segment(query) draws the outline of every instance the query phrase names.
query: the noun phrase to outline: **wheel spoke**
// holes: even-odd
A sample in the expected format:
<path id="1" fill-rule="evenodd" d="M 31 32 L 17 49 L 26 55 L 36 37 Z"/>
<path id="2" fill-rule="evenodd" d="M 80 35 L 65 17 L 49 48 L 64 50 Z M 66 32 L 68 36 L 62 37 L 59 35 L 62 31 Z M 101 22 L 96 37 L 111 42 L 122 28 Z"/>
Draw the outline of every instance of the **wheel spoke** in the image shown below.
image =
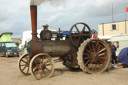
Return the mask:
<path id="1" fill-rule="evenodd" d="M 91 56 L 87 53 L 83 53 L 84 55 L 89 56 Z"/>
<path id="2" fill-rule="evenodd" d="M 98 55 L 99 57 L 105 55 L 105 53 L 100 54 Z"/>
<path id="3" fill-rule="evenodd" d="M 90 44 L 89 42 L 89 46 L 88 44 L 90 51 L 92 51 L 92 49 Z"/>
<path id="4" fill-rule="evenodd" d="M 47 64 L 45 65 L 47 66 L 51 65 L 53 64 L 49 63 Z"/>
<path id="5" fill-rule="evenodd" d="M 98 57 L 103 60 L 107 60 L 107 58 L 103 57 Z"/>
<path id="6" fill-rule="evenodd" d="M 79 45 L 80 40 L 80 36 L 76 44 L 77 45 Z"/>
<path id="7" fill-rule="evenodd" d="M 46 70 L 51 71 L 50 69 L 46 68 Z"/>
<path id="8" fill-rule="evenodd" d="M 22 65 L 19 66 L 26 66 L 26 64 Z"/>
<path id="9" fill-rule="evenodd" d="M 101 46 L 100 44 L 97 49 L 97 53 L 98 52 Z"/>
<path id="10" fill-rule="evenodd" d="M 85 51 L 86 51 L 91 54 L 93 53 L 89 50 L 85 49 Z"/>
<path id="11" fill-rule="evenodd" d="M 22 70 L 24 71 L 27 66 L 27 64 Z"/>
<path id="12" fill-rule="evenodd" d="M 25 57 L 27 61 L 29 61 L 28 57 Z"/>
<path id="13" fill-rule="evenodd" d="M 85 30 L 85 26 L 86 28 L 85 24 L 82 31 L 83 33 Z"/>
<path id="14" fill-rule="evenodd" d="M 43 72 L 41 70 L 40 77 L 41 78 L 42 78 Z"/>
<path id="15" fill-rule="evenodd" d="M 99 41 L 96 42 L 95 50 L 97 50 L 97 47 L 99 43 Z"/>
<path id="16" fill-rule="evenodd" d="M 36 70 L 32 73 L 37 74 L 39 71 L 39 69 L 34 69 Z"/>
<path id="17" fill-rule="evenodd" d="M 106 50 L 106 48 L 104 48 L 97 53 L 100 53 Z"/>
<path id="18" fill-rule="evenodd" d="M 43 60 L 45 59 L 41 58 L 40 61 L 40 63 L 43 63 Z"/>
<path id="19" fill-rule="evenodd" d="M 92 44 L 92 47 L 94 53 L 95 51 L 94 44 Z"/>
<path id="20" fill-rule="evenodd" d="M 78 33 L 80 33 L 80 32 L 76 25 L 75 26 L 75 27 Z"/>
<path id="21" fill-rule="evenodd" d="M 42 68 L 42 72 L 45 74 L 44 68 L 43 70 Z"/>
<path id="22" fill-rule="evenodd" d="M 99 58 L 98 62 L 99 60 L 99 63 L 103 64 L 103 60 L 102 62 Z"/>
<path id="23" fill-rule="evenodd" d="M 29 72 L 29 68 L 28 66 L 27 73 Z"/>
<path id="24" fill-rule="evenodd" d="M 20 61 L 24 61 L 22 62 L 27 63 L 26 61 L 22 60 Z"/>
<path id="25" fill-rule="evenodd" d="M 87 65 L 91 60 L 90 59 L 84 64 Z"/>
<path id="26" fill-rule="evenodd" d="M 101 66 L 99 61 L 98 59 L 98 63 L 97 61 L 99 68 Z"/>
<path id="27" fill-rule="evenodd" d="M 48 63 L 52 60 L 49 59 L 45 62 Z"/>
<path id="28" fill-rule="evenodd" d="M 83 59 L 88 60 L 86 59 L 91 59 L 91 57 L 86 57 Z"/>

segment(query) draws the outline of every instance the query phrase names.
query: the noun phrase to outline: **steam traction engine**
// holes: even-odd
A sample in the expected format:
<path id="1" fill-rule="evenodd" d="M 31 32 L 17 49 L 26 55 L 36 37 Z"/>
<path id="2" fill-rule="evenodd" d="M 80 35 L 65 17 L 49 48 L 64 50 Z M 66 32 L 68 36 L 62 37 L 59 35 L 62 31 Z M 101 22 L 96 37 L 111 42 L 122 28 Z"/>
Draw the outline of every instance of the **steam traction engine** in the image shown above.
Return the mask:
<path id="1" fill-rule="evenodd" d="M 71 68 L 81 68 L 83 72 L 93 73 L 97 73 L 102 72 L 107 69 L 108 66 L 110 61 L 111 54 L 110 49 L 107 43 L 100 39 L 96 38 L 91 38 L 92 36 L 90 27 L 86 24 L 81 22 L 79 23 L 74 24 L 71 28 L 69 34 L 65 34 L 65 40 L 61 40 L 62 36 L 63 37 L 62 33 L 58 32 L 56 37 L 55 40 L 51 40 L 53 32 L 49 30 L 47 25 L 44 26 L 44 30 L 41 31 L 40 36 L 40 40 L 37 36 L 37 6 L 31 6 L 31 12 L 32 30 L 32 39 L 28 44 L 27 49 L 27 53 L 29 54 L 26 54 L 20 57 L 19 62 L 18 61 L 20 71 L 25 75 L 29 75 L 31 73 L 36 79 L 47 78 L 51 76 L 54 71 L 54 63 L 52 59 L 52 57 L 59 57 L 63 60 L 63 64 L 68 67 Z"/>

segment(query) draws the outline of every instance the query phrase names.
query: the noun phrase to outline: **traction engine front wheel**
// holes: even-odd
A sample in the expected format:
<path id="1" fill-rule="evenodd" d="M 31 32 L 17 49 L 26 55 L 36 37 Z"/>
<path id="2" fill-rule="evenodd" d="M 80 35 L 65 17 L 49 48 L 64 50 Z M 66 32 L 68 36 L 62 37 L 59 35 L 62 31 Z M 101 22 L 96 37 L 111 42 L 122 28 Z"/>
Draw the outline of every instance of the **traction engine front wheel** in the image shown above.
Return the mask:
<path id="1" fill-rule="evenodd" d="M 54 71 L 54 63 L 51 57 L 48 55 L 44 53 L 40 53 L 36 55 L 35 55 L 32 59 L 30 63 L 30 70 L 32 75 L 38 80 L 44 78 L 45 79 L 50 77 Z"/>
<path id="2" fill-rule="evenodd" d="M 29 58 L 28 54 L 26 54 L 20 57 L 18 62 L 19 70 L 20 70 L 22 74 L 27 75 L 31 74 L 29 73 L 29 69 L 30 57 Z"/>

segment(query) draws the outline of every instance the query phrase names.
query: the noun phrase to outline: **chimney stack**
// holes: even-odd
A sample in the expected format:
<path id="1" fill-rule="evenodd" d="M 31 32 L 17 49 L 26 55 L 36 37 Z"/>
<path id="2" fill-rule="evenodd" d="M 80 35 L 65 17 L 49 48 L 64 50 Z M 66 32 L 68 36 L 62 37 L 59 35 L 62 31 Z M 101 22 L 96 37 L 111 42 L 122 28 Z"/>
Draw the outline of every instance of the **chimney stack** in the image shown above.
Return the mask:
<path id="1" fill-rule="evenodd" d="M 32 31 L 32 41 L 37 41 L 38 40 L 37 33 L 37 6 L 35 5 L 31 5 L 30 8 L 31 13 L 31 17 Z"/>

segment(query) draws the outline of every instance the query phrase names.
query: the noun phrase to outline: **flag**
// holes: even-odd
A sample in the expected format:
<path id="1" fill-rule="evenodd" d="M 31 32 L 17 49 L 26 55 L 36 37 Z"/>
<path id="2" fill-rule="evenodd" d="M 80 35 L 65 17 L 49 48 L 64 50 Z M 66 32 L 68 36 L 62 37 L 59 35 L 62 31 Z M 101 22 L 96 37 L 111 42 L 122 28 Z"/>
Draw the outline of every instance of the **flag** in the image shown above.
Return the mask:
<path id="1" fill-rule="evenodd" d="M 128 12 L 128 7 L 126 7 L 126 12 Z"/>

